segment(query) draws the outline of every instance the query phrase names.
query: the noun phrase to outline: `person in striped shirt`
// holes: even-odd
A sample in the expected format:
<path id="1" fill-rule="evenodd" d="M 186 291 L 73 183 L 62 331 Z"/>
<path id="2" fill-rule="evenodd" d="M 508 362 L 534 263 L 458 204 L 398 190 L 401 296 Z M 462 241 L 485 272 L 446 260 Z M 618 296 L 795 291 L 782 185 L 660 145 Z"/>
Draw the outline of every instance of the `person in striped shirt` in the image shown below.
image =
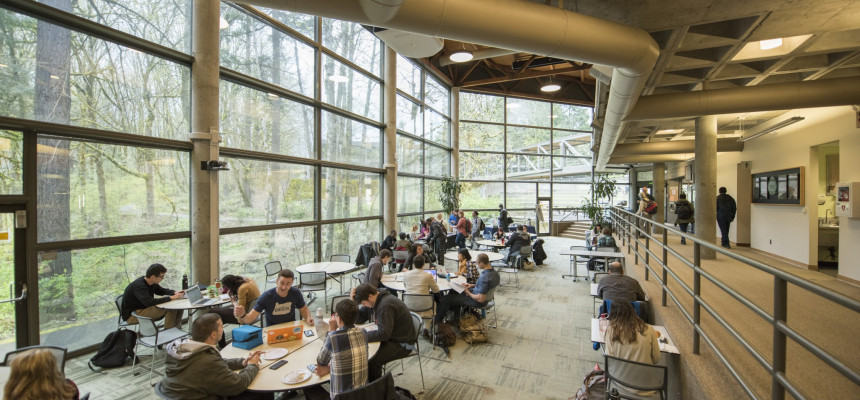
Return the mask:
<path id="1" fill-rule="evenodd" d="M 318 356 L 315 373 L 321 377 L 330 374 L 330 394 L 320 384 L 304 390 L 306 399 L 313 400 L 333 399 L 339 393 L 363 386 L 368 383 L 368 342 L 365 330 L 354 325 L 358 312 L 358 308 L 352 300 L 346 299 L 337 304 L 335 310 L 329 321 L 329 331 L 323 346 Z"/>

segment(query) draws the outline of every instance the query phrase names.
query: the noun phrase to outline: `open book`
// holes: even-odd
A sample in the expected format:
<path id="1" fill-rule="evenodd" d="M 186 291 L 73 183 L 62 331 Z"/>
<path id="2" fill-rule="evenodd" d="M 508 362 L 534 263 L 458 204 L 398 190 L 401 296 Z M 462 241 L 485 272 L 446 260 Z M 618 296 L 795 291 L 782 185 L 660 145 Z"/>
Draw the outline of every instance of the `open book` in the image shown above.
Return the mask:
<path id="1" fill-rule="evenodd" d="M 464 285 L 467 283 L 465 278 L 462 276 L 458 276 L 457 278 L 451 279 L 449 286 L 458 293 L 463 293 L 463 292 L 466 288 Z"/>

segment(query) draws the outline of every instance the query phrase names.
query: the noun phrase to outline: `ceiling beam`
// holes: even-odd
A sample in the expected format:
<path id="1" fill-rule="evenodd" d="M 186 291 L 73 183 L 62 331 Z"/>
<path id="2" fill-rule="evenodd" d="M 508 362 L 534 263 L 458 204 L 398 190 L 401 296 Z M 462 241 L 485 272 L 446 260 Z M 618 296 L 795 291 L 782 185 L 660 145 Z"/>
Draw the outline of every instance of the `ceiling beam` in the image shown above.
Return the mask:
<path id="1" fill-rule="evenodd" d="M 508 75 L 501 77 L 483 79 L 464 82 L 460 84 L 460 87 L 470 87 L 505 82 L 549 76 L 571 72 L 580 71 L 580 70 L 590 68 L 590 65 L 586 65 L 579 67 L 573 67 L 554 70 L 526 72 L 512 76 Z"/>
<path id="2" fill-rule="evenodd" d="M 482 87 L 478 88 L 471 88 L 467 91 L 473 92 L 509 96 L 526 99 L 546 101 L 550 101 L 563 104 L 567 104 L 581 106 L 594 107 L 593 101 L 581 100 L 582 99 L 561 98 L 557 98 L 547 95 L 519 92 L 511 92 L 504 90 L 491 89 Z"/>

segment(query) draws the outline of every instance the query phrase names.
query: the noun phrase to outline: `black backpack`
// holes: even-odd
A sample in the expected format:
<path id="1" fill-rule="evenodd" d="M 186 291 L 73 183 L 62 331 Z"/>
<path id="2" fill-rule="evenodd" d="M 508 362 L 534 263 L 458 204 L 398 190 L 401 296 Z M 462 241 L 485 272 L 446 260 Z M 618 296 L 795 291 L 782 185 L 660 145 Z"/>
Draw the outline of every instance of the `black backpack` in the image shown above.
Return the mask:
<path id="1" fill-rule="evenodd" d="M 688 202 L 686 202 L 677 206 L 677 215 L 679 219 L 683 219 L 685 220 L 690 218 L 693 216 L 693 212 Z"/>
<path id="2" fill-rule="evenodd" d="M 484 222 L 483 219 L 479 219 L 479 224 L 480 222 L 479 229 L 479 234 L 482 235 L 486 227 Z"/>
<path id="3" fill-rule="evenodd" d="M 89 363 L 90 369 L 94 370 L 93 365 L 104 368 L 113 368 L 125 365 L 128 360 L 134 357 L 134 350 L 136 339 L 136 333 L 125 328 L 122 328 L 107 335 L 97 352 L 91 359 Z"/>

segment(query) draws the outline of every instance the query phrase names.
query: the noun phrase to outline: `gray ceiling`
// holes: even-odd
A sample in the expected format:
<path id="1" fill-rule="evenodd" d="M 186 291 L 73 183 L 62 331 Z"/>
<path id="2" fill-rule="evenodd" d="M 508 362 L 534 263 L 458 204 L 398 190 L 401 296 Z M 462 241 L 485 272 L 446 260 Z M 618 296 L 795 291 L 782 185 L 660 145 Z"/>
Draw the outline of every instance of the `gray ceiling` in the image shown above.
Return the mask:
<path id="1" fill-rule="evenodd" d="M 616 0 L 556 1 L 531 0 L 538 3 L 560 6 L 572 11 L 633 26 L 649 32 L 661 48 L 661 55 L 648 80 L 642 95 L 679 93 L 706 89 L 716 89 L 853 76 L 860 76 L 860 0 L 808 0 L 786 1 L 762 0 L 734 1 L 698 0 L 652 0 L 628 1 Z M 666 140 L 692 139 L 693 121 L 688 119 L 637 121 L 629 123 L 622 137 L 621 143 Z M 733 60 L 746 44 L 766 39 L 783 38 L 801 35 L 812 35 L 796 48 L 785 54 L 766 54 L 742 60 Z M 770 111 L 719 116 L 719 135 L 724 136 L 739 136 L 739 132 L 780 116 L 785 111 Z M 557 94 L 555 99 L 581 103 L 584 99 L 580 89 L 592 88 L 594 82 L 586 75 L 571 73 L 579 82 L 572 86 L 578 93 L 568 99 L 564 93 Z M 527 94 L 539 84 L 522 84 L 509 89 L 508 94 Z M 470 68 L 465 65 L 446 70 L 440 67 L 441 72 L 454 74 L 452 82 L 457 82 L 456 68 Z M 678 133 L 658 133 L 666 129 L 686 129 Z M 485 61 L 496 65 L 505 64 L 501 58 Z M 573 80 L 572 76 L 564 76 L 563 80 Z M 520 59 L 529 55 L 517 54 Z"/>

